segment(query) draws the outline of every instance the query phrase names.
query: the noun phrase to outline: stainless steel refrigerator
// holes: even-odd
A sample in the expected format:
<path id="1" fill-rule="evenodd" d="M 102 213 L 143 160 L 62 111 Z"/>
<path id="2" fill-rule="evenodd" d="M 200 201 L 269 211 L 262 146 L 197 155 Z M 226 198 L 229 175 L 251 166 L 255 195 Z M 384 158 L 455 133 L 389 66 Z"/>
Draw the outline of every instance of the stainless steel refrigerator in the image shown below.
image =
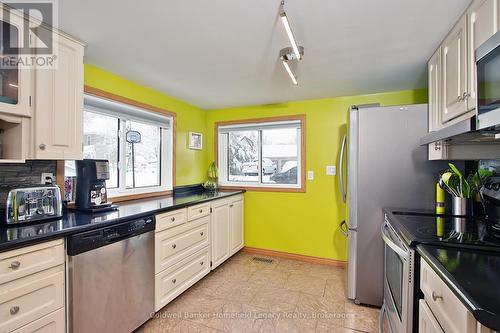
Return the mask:
<path id="1" fill-rule="evenodd" d="M 387 207 L 401 208 L 406 210 L 417 209 L 435 209 L 435 186 L 440 171 L 446 168 L 446 164 L 439 161 L 428 161 L 427 147 L 419 145 L 420 138 L 426 134 L 428 126 L 427 104 L 415 105 L 388 107 L 367 106 L 351 107 L 348 112 L 347 133 L 342 143 L 340 165 L 347 168 L 347 172 L 340 172 L 340 184 L 343 198 L 347 205 L 347 218 L 340 226 L 348 240 L 347 297 L 358 303 L 381 306 L 383 301 L 383 243 L 380 232 L 383 216 L 382 208 Z"/>

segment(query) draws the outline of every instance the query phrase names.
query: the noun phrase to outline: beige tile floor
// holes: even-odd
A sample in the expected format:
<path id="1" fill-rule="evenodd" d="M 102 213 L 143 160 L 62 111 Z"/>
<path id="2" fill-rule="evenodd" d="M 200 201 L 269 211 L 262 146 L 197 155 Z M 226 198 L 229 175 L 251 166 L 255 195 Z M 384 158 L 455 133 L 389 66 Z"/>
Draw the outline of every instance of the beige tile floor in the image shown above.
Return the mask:
<path id="1" fill-rule="evenodd" d="M 141 333 L 158 332 L 223 332 L 262 333 L 301 332 L 334 333 L 377 332 L 379 309 L 358 306 L 347 300 L 344 295 L 344 270 L 334 267 L 276 258 L 271 258 L 273 263 L 265 263 L 253 260 L 254 254 L 238 253 L 161 310 L 151 319 L 136 331 Z"/>

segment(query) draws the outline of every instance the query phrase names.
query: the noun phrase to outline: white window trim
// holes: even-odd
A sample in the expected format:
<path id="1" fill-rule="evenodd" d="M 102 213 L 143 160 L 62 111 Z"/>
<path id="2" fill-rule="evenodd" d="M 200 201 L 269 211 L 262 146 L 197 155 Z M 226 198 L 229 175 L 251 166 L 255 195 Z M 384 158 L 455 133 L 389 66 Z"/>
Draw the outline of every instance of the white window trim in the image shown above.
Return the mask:
<path id="1" fill-rule="evenodd" d="M 302 179 L 303 170 L 302 159 L 302 145 L 304 126 L 302 119 L 293 119 L 295 120 L 271 121 L 267 122 L 245 123 L 230 125 L 225 125 L 219 126 L 217 131 L 218 141 L 217 153 L 218 159 L 217 163 L 219 171 L 219 178 L 218 185 L 225 187 L 250 187 L 252 188 L 291 189 L 295 190 L 303 188 Z M 287 127 L 297 127 L 297 184 L 282 184 L 262 183 L 262 173 L 259 171 L 262 170 L 262 147 L 261 143 L 262 130 L 273 128 L 284 128 Z M 259 180 L 255 182 L 245 181 L 237 182 L 226 180 L 228 178 L 227 165 L 227 134 L 232 131 L 240 131 L 243 130 L 255 130 L 259 131 L 258 144 L 258 152 L 257 161 L 258 159 Z"/>
<path id="2" fill-rule="evenodd" d="M 108 188 L 108 197 L 113 198 L 124 196 L 171 191 L 173 188 L 173 165 L 174 161 L 173 156 L 173 116 L 162 115 L 134 106 L 86 94 L 85 97 L 85 111 L 115 117 L 120 120 L 120 129 L 118 135 L 119 144 L 118 171 L 118 180 L 119 188 Z M 126 159 L 124 158 L 126 149 L 125 130 L 124 122 L 128 120 L 149 124 L 161 127 L 161 147 L 160 168 L 160 185 L 154 186 L 131 188 L 126 188 L 126 174 L 120 170 L 126 170 Z M 147 119 L 140 117 L 145 115 Z M 119 111 L 124 109 L 124 113 Z"/>

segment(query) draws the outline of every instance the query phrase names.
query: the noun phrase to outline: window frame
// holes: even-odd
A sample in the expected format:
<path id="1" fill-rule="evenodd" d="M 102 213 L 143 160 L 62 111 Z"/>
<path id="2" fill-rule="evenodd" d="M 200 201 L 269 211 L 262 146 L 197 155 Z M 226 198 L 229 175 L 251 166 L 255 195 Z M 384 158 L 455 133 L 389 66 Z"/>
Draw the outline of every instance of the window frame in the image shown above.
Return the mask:
<path id="1" fill-rule="evenodd" d="M 271 184 L 262 182 L 261 166 L 262 158 L 261 129 L 259 129 L 258 144 L 258 162 L 259 178 L 257 182 L 238 182 L 222 181 L 220 176 L 218 180 L 218 184 L 221 189 L 243 189 L 252 191 L 287 192 L 306 192 L 306 114 L 301 114 L 297 115 L 282 116 L 229 121 L 216 122 L 214 128 L 214 156 L 221 175 L 225 173 L 221 171 L 223 167 L 228 165 L 221 151 L 224 147 L 219 138 L 220 127 L 233 126 L 242 126 L 242 130 L 246 126 L 258 128 L 261 125 L 263 130 L 274 122 L 277 127 L 280 123 L 295 122 L 300 122 L 300 132 L 298 136 L 298 157 L 297 164 L 299 169 L 297 175 L 298 184 Z"/>
<path id="2" fill-rule="evenodd" d="M 160 186 L 154 186 L 133 188 L 122 190 L 119 188 L 113 188 L 108 191 L 108 200 L 115 202 L 166 195 L 172 194 L 176 179 L 176 113 L 171 111 L 160 108 L 124 97 L 96 88 L 84 85 L 84 93 L 87 95 L 107 100 L 115 103 L 122 104 L 126 107 L 138 108 L 142 110 L 170 118 L 170 125 L 168 130 L 162 130 L 162 141 L 167 135 L 168 139 L 167 145 L 161 144 L 162 154 L 160 164 L 161 175 L 160 178 Z M 64 189 L 64 161 L 59 161 L 57 168 L 57 182 L 62 189 Z M 122 180 L 121 171 L 119 171 L 119 186 L 126 184 Z M 120 135 L 124 135 L 122 132 L 121 117 L 117 115 L 120 120 Z M 121 156 L 119 156 L 119 165 L 121 168 L 122 161 Z M 167 156 L 163 156 L 163 150 L 167 150 Z M 167 178 L 166 183 L 163 183 L 163 178 Z M 84 113 L 88 109 L 83 107 Z M 137 121 L 138 118 L 129 120 Z M 88 111 L 99 113 L 93 110 Z"/>

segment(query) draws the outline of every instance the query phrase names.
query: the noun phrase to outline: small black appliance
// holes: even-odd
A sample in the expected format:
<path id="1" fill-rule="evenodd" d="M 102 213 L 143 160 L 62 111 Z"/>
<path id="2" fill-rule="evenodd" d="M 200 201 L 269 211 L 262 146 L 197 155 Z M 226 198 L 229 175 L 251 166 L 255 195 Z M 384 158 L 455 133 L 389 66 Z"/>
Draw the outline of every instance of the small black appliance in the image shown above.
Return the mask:
<path id="1" fill-rule="evenodd" d="M 117 209 L 115 205 L 108 201 L 106 183 L 109 178 L 109 160 L 85 159 L 76 161 L 76 168 L 77 180 L 75 204 L 77 210 L 81 210 L 95 212 Z"/>

